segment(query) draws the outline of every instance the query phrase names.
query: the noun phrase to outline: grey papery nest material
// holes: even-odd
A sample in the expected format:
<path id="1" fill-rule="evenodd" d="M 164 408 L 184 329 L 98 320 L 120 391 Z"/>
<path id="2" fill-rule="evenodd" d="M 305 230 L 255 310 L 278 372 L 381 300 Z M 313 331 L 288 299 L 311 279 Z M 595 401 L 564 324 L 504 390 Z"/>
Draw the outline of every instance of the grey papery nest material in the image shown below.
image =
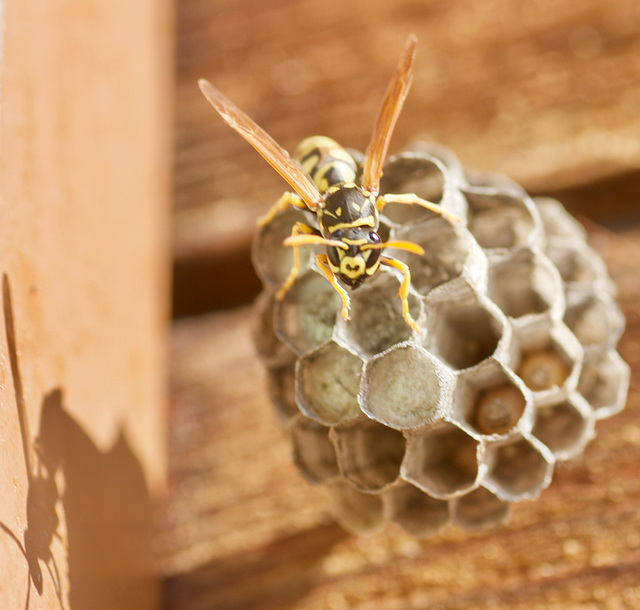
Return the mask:
<path id="1" fill-rule="evenodd" d="M 382 193 L 414 193 L 456 214 L 462 220 L 456 223 L 418 206 L 388 204 L 381 219 L 381 239 L 414 241 L 425 249 L 425 256 L 390 250 L 392 256 L 407 263 L 411 271 L 410 310 L 423 332 L 414 333 L 403 318 L 398 294 L 400 275 L 386 267 L 352 293 L 351 321 L 340 318 L 341 298 L 314 266 L 311 248 L 302 249 L 303 264 L 298 278 L 282 302 L 273 297 L 292 267 L 292 251 L 281 244 L 303 212 L 291 209 L 260 230 L 254 244 L 254 264 L 266 287 L 257 303 L 256 345 L 267 368 L 271 399 L 291 436 L 295 464 L 310 482 L 328 485 L 334 517 L 347 529 L 360 533 L 375 532 L 389 519 L 417 537 L 428 536 L 450 521 L 470 530 L 505 521 L 510 502 L 534 498 L 550 483 L 555 463 L 578 455 L 594 435 L 594 423 L 624 408 L 630 371 L 615 349 L 625 323 L 614 298 L 614 288 L 601 257 L 588 246 L 584 229 L 553 199 L 529 197 L 520 186 L 499 175 L 465 173 L 452 152 L 422 143 L 388 160 L 382 182 Z"/>

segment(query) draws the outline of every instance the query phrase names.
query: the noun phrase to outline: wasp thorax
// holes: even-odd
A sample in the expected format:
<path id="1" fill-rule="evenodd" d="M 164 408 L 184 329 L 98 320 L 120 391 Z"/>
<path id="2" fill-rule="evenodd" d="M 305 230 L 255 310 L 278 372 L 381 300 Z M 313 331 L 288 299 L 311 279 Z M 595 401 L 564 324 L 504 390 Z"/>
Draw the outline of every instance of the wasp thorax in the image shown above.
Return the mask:
<path id="1" fill-rule="evenodd" d="M 331 239 L 343 243 L 345 247 L 327 246 L 327 257 L 331 270 L 339 279 L 352 288 L 359 286 L 366 278 L 374 274 L 380 264 L 381 240 L 379 234 L 366 227 L 354 227 L 346 229 L 338 229 L 332 233 Z"/>
<path id="2" fill-rule="evenodd" d="M 376 206 L 376 201 L 373 195 L 354 183 L 332 185 L 324 194 L 324 203 L 320 213 L 321 230 L 325 236 L 333 235 L 337 230 L 346 228 L 365 227 L 375 230 L 378 225 L 378 214 Z"/>

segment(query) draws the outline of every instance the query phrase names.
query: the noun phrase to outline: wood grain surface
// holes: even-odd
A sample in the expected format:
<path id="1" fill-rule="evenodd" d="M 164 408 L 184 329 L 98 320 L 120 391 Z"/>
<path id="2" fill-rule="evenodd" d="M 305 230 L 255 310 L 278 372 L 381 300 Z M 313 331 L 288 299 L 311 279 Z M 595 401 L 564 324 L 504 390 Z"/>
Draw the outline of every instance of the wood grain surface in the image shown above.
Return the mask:
<path id="1" fill-rule="evenodd" d="M 557 465 L 552 483 L 537 500 L 513 505 L 509 525 L 471 534 L 449 526 L 429 540 L 414 540 L 393 524 L 371 538 L 358 538 L 346 533 L 329 518 L 324 489 L 309 486 L 296 471 L 290 459 L 290 447 L 267 400 L 261 368 L 251 344 L 251 315 L 247 308 L 177 323 L 174 329 L 169 502 L 161 517 L 159 543 L 166 580 L 165 601 L 167 609 L 393 609 L 426 608 L 459 609 L 508 608 L 513 609 L 640 608 L 640 420 L 640 286 L 637 261 L 640 257 L 640 229 L 613 233 L 591 226 L 591 242 L 603 254 L 620 289 L 620 302 L 629 324 L 620 344 L 620 353 L 634 370 L 627 407 L 621 414 L 597 424 L 597 436 L 577 459 Z"/>

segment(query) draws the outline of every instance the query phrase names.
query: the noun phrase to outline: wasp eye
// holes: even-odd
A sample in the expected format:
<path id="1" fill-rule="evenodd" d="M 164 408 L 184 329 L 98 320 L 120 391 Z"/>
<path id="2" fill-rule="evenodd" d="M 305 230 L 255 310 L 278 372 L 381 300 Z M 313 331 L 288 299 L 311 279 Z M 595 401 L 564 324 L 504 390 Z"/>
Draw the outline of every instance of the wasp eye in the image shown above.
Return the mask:
<path id="1" fill-rule="evenodd" d="M 381 240 L 379 235 L 376 232 L 372 231 L 369 234 L 369 241 L 372 243 L 376 243 L 374 244 L 380 243 Z"/>
<path id="2" fill-rule="evenodd" d="M 327 249 L 327 254 L 329 262 L 335 267 L 340 267 L 340 256 L 337 248 L 330 245 Z"/>
<path id="3" fill-rule="evenodd" d="M 375 266 L 379 259 L 381 255 L 381 251 L 378 249 L 371 249 L 366 252 L 366 267 L 369 269 Z"/>

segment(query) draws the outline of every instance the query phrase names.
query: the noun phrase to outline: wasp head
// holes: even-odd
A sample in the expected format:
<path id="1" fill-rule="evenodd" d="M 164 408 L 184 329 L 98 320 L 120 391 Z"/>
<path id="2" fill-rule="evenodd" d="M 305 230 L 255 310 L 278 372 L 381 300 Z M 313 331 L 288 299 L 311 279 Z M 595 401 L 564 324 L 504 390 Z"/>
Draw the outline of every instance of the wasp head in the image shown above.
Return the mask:
<path id="1" fill-rule="evenodd" d="M 354 228 L 339 229 L 331 234 L 332 241 L 340 241 L 345 247 L 327 246 L 327 258 L 332 272 L 349 287 L 356 288 L 368 277 L 374 274 L 380 265 L 381 241 L 379 234 L 367 227 L 352 227 Z"/>

